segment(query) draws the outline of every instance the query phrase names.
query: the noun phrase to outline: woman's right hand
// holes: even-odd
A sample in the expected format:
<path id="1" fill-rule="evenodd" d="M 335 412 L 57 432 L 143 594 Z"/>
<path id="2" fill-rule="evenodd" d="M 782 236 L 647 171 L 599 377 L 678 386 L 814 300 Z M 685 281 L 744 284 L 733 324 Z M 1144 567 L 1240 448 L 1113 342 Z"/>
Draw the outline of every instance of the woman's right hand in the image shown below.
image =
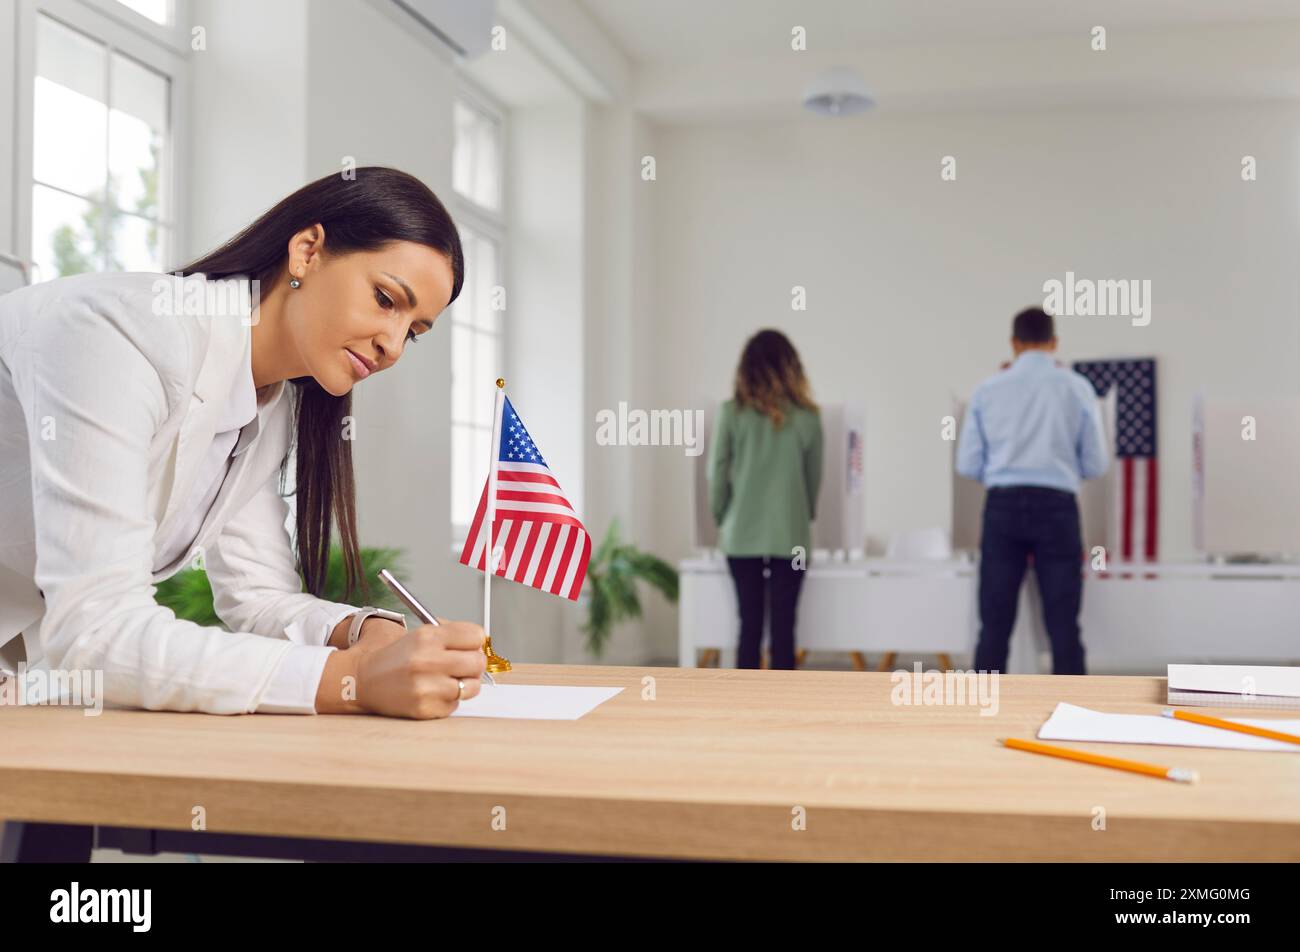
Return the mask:
<path id="1" fill-rule="evenodd" d="M 482 626 L 466 622 L 443 621 L 441 625 L 422 625 L 384 646 L 360 652 L 353 648 L 336 654 L 354 655 L 355 699 L 349 708 L 386 716 L 427 719 L 448 717 L 461 701 L 477 696 L 481 687 L 481 676 L 486 669 L 485 636 Z M 464 680 L 464 694 L 459 694 L 458 683 Z"/>

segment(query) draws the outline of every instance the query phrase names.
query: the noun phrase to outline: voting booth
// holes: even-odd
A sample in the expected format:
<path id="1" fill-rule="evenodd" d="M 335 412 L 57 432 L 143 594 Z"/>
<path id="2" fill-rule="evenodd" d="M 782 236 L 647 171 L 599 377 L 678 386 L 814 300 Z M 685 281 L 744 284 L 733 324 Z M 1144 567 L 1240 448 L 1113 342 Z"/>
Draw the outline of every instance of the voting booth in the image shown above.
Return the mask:
<path id="1" fill-rule="evenodd" d="M 1104 546 L 1109 555 L 1120 551 L 1115 520 L 1113 516 L 1116 468 L 1114 462 L 1115 434 L 1116 390 L 1112 388 L 1099 401 L 1107 446 L 1111 455 L 1111 464 L 1101 477 L 1082 481 L 1078 497 L 1082 534 L 1085 549 L 1090 551 L 1096 546 Z M 952 542 L 954 551 L 979 551 L 985 490 L 980 482 L 962 477 L 956 471 L 957 440 L 952 445 Z M 955 397 L 953 413 L 957 423 L 957 434 L 961 433 L 967 402 Z"/>
<path id="2" fill-rule="evenodd" d="M 1214 396 L 1199 392 L 1193 402 L 1193 532 L 1196 548 L 1208 556 L 1228 558 L 1250 557 L 1288 561 L 1300 555 L 1300 396 Z"/>
<path id="3" fill-rule="evenodd" d="M 822 404 L 821 409 L 823 436 L 823 473 L 812 533 L 812 548 L 861 555 L 865 547 L 864 416 L 860 408 L 849 404 Z M 695 458 L 693 485 L 693 540 L 697 549 L 717 549 L 718 530 L 709 507 L 708 460 L 718 403 L 700 400 L 695 405 L 706 404 L 703 439 L 704 451 Z"/>

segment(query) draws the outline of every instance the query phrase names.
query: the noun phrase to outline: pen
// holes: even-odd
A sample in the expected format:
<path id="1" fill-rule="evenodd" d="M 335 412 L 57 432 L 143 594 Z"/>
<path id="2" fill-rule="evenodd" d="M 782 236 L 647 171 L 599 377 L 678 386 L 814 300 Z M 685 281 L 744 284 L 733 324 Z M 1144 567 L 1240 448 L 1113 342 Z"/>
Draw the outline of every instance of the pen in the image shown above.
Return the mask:
<path id="1" fill-rule="evenodd" d="M 378 576 L 399 599 L 426 624 L 440 626 L 439 620 L 387 569 L 383 569 L 378 572 Z M 482 676 L 483 683 L 496 684 L 491 674 L 485 671 Z"/>
<path id="2" fill-rule="evenodd" d="M 1184 768 L 1168 767 L 1089 753 L 1082 751 L 1013 738 L 1000 739 L 1002 744 L 1007 747 L 1128 771 L 1184 783 L 1196 782 L 1197 777 L 1196 771 Z"/>
<path id="3" fill-rule="evenodd" d="M 1207 715 L 1167 708 L 1162 711 L 1163 716 L 1171 718 L 1238 732 L 1269 739 L 1296 744 L 1300 744 L 1300 736 L 1225 720 Z"/>

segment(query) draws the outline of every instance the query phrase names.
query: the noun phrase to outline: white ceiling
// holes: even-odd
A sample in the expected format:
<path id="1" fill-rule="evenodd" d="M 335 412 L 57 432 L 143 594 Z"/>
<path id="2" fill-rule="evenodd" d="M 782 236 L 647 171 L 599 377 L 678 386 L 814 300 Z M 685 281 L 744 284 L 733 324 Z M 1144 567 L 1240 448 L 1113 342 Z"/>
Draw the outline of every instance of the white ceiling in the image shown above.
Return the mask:
<path id="1" fill-rule="evenodd" d="M 1300 22 L 1300 0 L 578 0 L 629 58 L 639 63 L 665 63 L 760 56 L 788 52 L 792 26 L 799 25 L 806 29 L 809 51 L 836 52 L 893 46 L 944 45 L 958 42 L 1012 40 L 1064 34 L 1086 35 L 1094 25 L 1104 25 L 1110 35 L 1126 29 L 1157 29 L 1281 19 Z"/>

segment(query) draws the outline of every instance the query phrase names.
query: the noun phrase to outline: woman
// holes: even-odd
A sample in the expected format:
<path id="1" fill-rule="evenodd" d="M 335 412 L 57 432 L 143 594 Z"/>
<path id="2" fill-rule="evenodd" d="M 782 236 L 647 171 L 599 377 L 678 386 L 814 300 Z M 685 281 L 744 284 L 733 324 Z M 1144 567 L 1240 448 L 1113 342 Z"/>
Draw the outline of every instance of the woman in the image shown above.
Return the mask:
<path id="1" fill-rule="evenodd" d="M 771 598 L 771 668 L 789 670 L 795 667 L 795 613 L 811 539 L 822 469 L 822 427 L 798 354 L 786 336 L 775 330 L 762 330 L 746 343 L 735 377 L 734 394 L 718 411 L 709 456 L 710 503 L 736 589 L 741 625 L 738 663 L 740 668 L 759 668 L 765 595 Z"/>
<path id="2" fill-rule="evenodd" d="M 480 626 L 454 622 L 407 631 L 399 616 L 320 599 L 335 522 L 347 568 L 348 598 L 360 579 L 350 434 L 352 386 L 391 367 L 460 293 L 464 263 L 456 227 L 438 198 L 417 179 L 394 169 L 375 167 L 320 179 L 290 195 L 217 250 L 180 270 L 184 280 L 151 273 L 82 274 L 24 288 L 0 299 L 0 645 L 23 631 L 28 665 L 56 670 L 103 672 L 103 702 L 150 709 L 219 713 L 367 713 L 416 718 L 441 717 L 478 692 L 485 665 Z M 231 631 L 182 621 L 154 601 L 154 585 L 201 557 L 212 586 L 215 610 Z M 297 559 L 287 533 L 283 492 L 293 448 Z M 231 309 L 231 287 L 245 290 L 256 311 Z"/>

